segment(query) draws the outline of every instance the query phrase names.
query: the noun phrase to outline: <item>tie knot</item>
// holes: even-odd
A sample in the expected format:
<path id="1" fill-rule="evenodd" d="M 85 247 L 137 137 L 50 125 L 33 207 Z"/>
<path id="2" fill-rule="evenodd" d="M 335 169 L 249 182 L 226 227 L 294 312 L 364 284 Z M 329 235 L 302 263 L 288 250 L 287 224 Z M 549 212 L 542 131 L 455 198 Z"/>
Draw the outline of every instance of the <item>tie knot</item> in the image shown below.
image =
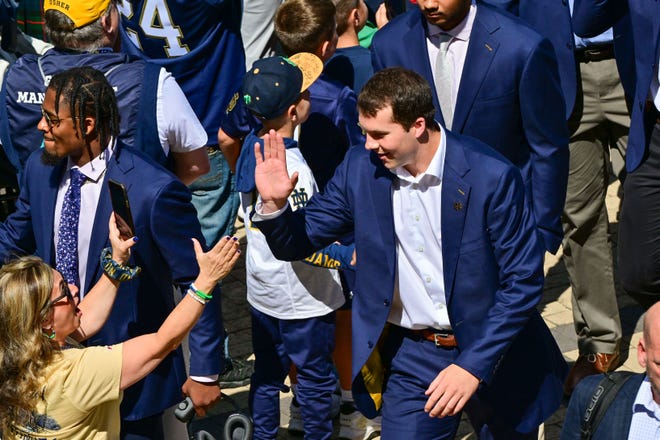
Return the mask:
<path id="1" fill-rule="evenodd" d="M 84 181 L 85 181 L 86 177 L 78 168 L 71 168 L 70 173 L 70 181 L 71 179 L 70 185 L 73 186 L 80 187 Z"/>
<path id="2" fill-rule="evenodd" d="M 436 35 L 439 44 L 446 43 L 447 43 L 452 39 L 452 35 L 449 34 L 444 32 L 441 32 Z"/>

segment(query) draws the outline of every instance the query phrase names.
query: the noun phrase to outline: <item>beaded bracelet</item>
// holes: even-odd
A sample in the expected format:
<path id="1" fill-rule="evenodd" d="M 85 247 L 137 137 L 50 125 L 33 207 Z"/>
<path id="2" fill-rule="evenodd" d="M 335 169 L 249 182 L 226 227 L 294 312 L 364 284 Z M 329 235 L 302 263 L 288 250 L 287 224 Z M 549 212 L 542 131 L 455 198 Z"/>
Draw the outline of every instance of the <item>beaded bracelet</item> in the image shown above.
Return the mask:
<path id="1" fill-rule="evenodd" d="M 190 290 L 200 298 L 206 301 L 209 301 L 214 297 L 210 294 L 208 294 L 196 288 L 196 286 L 192 282 L 189 287 Z"/>
<path id="2" fill-rule="evenodd" d="M 112 279 L 121 282 L 130 280 L 137 276 L 141 272 L 141 268 L 138 266 L 132 267 L 121 264 L 112 259 L 111 251 L 111 247 L 107 247 L 101 252 L 100 263 L 106 275 Z"/>

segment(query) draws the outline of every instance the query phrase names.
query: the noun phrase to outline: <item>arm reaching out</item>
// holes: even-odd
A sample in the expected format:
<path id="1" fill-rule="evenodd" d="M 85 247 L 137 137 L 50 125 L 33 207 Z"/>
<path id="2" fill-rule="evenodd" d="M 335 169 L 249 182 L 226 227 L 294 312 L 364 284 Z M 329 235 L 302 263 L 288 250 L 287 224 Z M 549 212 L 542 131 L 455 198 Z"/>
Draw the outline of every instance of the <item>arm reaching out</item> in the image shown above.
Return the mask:
<path id="1" fill-rule="evenodd" d="M 122 369 L 120 386 L 122 391 L 147 375 L 164 359 L 166 355 L 175 349 L 198 320 L 204 308 L 204 303 L 195 298 L 193 294 L 186 294 L 176 307 L 167 318 L 156 333 L 149 334 L 130 339 L 123 344 Z M 193 239 L 196 257 L 201 271 L 194 283 L 196 288 L 202 292 L 211 292 L 218 281 L 227 275 L 236 262 L 240 254 L 238 240 L 226 237 L 218 242 L 209 252 L 203 254 L 201 246 L 197 240 Z"/>
<path id="2" fill-rule="evenodd" d="M 255 143 L 254 147 L 256 160 L 255 177 L 256 186 L 262 200 L 262 213 L 267 214 L 278 211 L 286 205 L 288 197 L 295 187 L 298 179 L 298 174 L 296 171 L 290 178 L 287 170 L 286 159 L 286 152 L 282 136 L 271 129 L 264 137 L 264 153 L 262 155 L 259 143 Z"/>

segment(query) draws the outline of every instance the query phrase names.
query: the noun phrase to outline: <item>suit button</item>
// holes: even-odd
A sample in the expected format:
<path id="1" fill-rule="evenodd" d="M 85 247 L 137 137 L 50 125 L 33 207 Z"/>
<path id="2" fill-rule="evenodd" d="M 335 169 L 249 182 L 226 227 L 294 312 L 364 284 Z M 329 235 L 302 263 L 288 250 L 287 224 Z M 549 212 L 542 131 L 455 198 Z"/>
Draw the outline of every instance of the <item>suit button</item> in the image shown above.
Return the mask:
<path id="1" fill-rule="evenodd" d="M 383 303 L 385 305 L 383 306 L 389 307 L 390 303 L 390 301 L 386 299 L 385 299 Z"/>
<path id="2" fill-rule="evenodd" d="M 372 341 L 368 341 L 368 345 L 367 343 L 369 349 L 373 348 L 373 344 L 374 345 Z"/>

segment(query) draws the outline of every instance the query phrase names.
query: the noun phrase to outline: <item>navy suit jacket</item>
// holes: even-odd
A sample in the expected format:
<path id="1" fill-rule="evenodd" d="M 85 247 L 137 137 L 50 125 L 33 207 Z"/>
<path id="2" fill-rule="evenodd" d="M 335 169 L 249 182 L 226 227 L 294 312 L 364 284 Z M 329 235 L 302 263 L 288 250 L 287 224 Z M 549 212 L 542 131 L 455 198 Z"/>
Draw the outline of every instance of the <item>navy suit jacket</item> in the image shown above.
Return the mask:
<path id="1" fill-rule="evenodd" d="M 534 215 L 545 249 L 553 253 L 558 249 L 563 235 L 560 219 L 565 200 L 568 171 L 568 128 L 564 117 L 565 109 L 560 86 L 556 59 L 551 44 L 521 21 L 492 6 L 478 3 L 476 16 L 472 30 L 456 101 L 451 131 L 475 137 L 494 148 L 520 168 Z M 400 66 L 415 70 L 432 85 L 434 81 L 428 56 L 426 38 L 426 20 L 417 7 L 398 17 L 375 34 L 372 44 L 372 60 L 375 71 L 388 67 Z M 433 88 L 437 120 L 443 121 L 434 86 Z"/>
<path id="2" fill-rule="evenodd" d="M 518 170 L 493 150 L 476 140 L 447 133 L 447 148 L 442 185 L 441 230 L 445 291 L 451 323 L 461 352 L 454 362 L 484 381 L 478 395 L 492 403 L 499 418 L 523 432 L 532 430 L 560 405 L 566 365 L 550 333 L 535 308 L 541 297 L 543 282 L 543 252 L 530 211 L 524 201 L 523 184 Z M 298 260 L 331 243 L 343 234 L 354 230 L 357 258 L 355 293 L 353 300 L 353 395 L 361 411 L 369 417 L 375 416 L 380 402 L 379 387 L 383 380 L 375 379 L 378 350 L 374 350 L 384 329 L 392 301 L 397 263 L 391 189 L 393 174 L 383 166 L 378 157 L 362 148 L 353 147 L 322 194 L 313 195 L 305 209 L 294 212 L 289 210 L 275 219 L 255 223 L 264 233 L 275 256 L 280 259 Z"/>
<path id="3" fill-rule="evenodd" d="M 652 78 L 660 56 L 660 2 L 644 0 L 575 0 L 574 6 L 573 23 L 575 33 L 580 36 L 587 37 L 598 35 L 629 13 L 630 17 L 632 38 L 634 42 L 635 74 L 634 82 L 635 88 L 627 150 L 626 155 L 626 167 L 628 172 L 634 171 L 642 162 L 645 158 L 652 128 L 656 124 L 657 112 L 647 111 L 646 103 Z M 617 59 L 624 55 L 617 52 Z"/>
<path id="4" fill-rule="evenodd" d="M 558 63 L 560 81 L 566 105 L 566 119 L 570 117 L 574 108 L 578 91 L 579 71 L 575 57 L 575 43 L 571 20 L 571 14 L 568 1 L 540 0 L 482 0 L 487 3 L 501 7 L 522 19 L 542 35 L 550 40 L 554 48 Z M 631 98 L 634 94 L 634 53 L 629 15 L 625 14 L 618 22 L 613 24 L 613 39 L 614 49 L 617 54 L 617 65 L 626 94 Z"/>
<path id="5" fill-rule="evenodd" d="M 99 333 L 86 342 L 90 345 L 115 344 L 143 334 L 156 332 L 174 306 L 172 284 L 186 285 L 194 280 L 198 272 L 191 236 L 204 243 L 189 191 L 176 177 L 138 152 L 127 147 L 117 146 L 108 164 L 96 213 L 81 212 L 81 216 L 94 215 L 94 220 L 83 292 L 87 292 L 101 276 L 100 256 L 102 248 L 109 246 L 108 222 L 112 209 L 106 181 L 110 178 L 126 185 L 139 242 L 133 247 L 130 264 L 142 266 L 142 273 L 133 280 L 121 283 L 117 297 L 109 318 Z M 0 262 L 15 254 L 36 254 L 55 268 L 55 249 L 53 237 L 54 212 L 58 188 L 66 167 L 66 159 L 54 167 L 41 164 L 40 151 L 36 151 L 27 160 L 16 211 L 0 227 Z M 167 357 L 150 375 L 125 391 L 122 403 L 122 418 L 129 420 L 139 419 L 159 412 L 181 400 L 181 387 L 187 376 L 180 348 Z M 217 374 L 221 368 L 221 337 L 222 325 L 218 307 L 206 307 L 201 319 L 191 334 L 191 375 Z"/>
<path id="6" fill-rule="evenodd" d="M 628 380 L 619 391 L 615 399 L 605 413 L 592 438 L 600 440 L 620 440 L 628 438 L 632 417 L 632 407 L 641 384 L 646 374 L 638 374 Z M 580 440 L 580 428 L 585 411 L 598 384 L 605 375 L 600 374 L 584 377 L 573 391 L 566 414 L 561 435 L 561 440 Z"/>

